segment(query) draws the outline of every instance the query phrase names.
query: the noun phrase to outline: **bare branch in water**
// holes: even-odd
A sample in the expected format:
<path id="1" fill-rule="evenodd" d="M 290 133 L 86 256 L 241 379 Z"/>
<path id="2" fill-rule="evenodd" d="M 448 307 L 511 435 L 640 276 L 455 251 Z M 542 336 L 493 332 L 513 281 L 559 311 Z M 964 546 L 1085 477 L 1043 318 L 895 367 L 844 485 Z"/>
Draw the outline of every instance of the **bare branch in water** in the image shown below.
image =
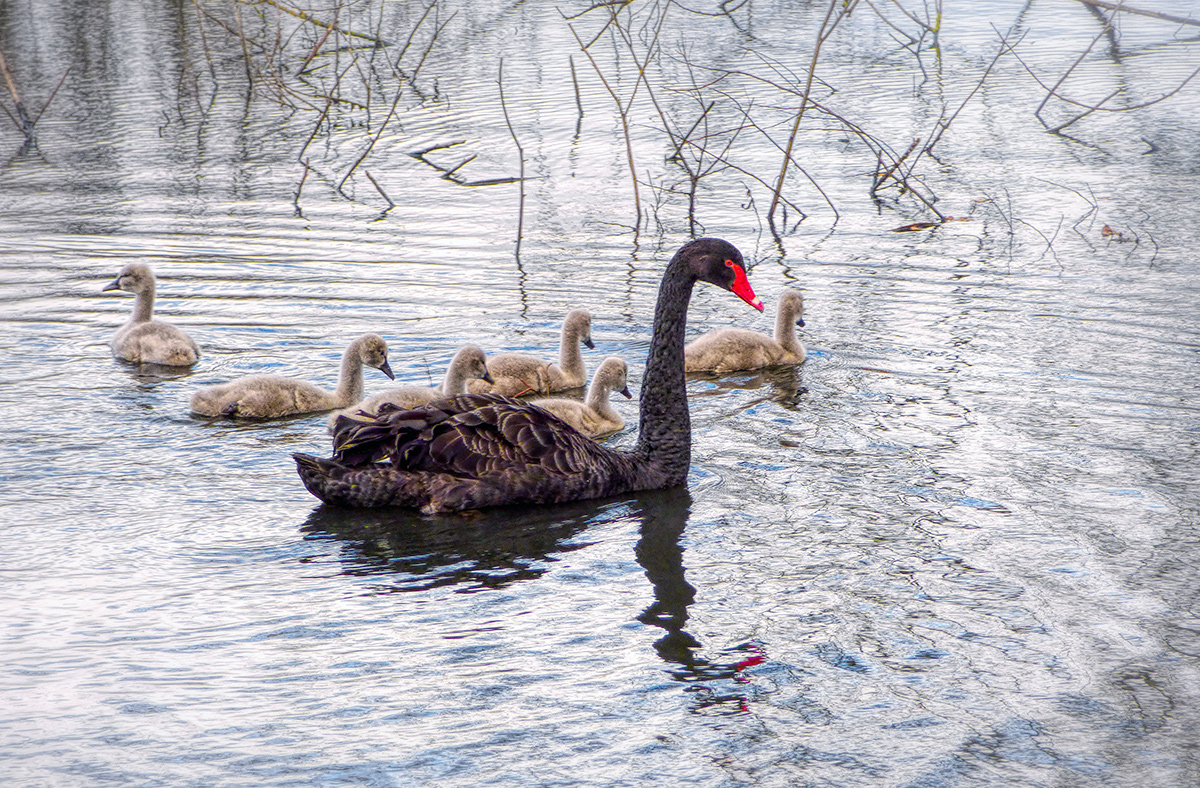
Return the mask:
<path id="1" fill-rule="evenodd" d="M 644 70 L 640 68 L 640 76 L 636 81 L 627 102 L 623 101 L 605 76 L 599 65 L 591 53 L 590 47 L 607 28 L 616 23 L 618 9 L 606 23 L 600 34 L 587 44 L 585 44 L 573 25 L 568 22 L 568 27 L 575 38 L 582 52 L 588 59 L 598 77 L 615 104 L 621 121 L 626 147 L 627 160 L 632 184 L 635 212 L 635 232 L 640 229 L 643 214 L 640 200 L 629 118 L 629 112 L 644 77 Z"/>
<path id="2" fill-rule="evenodd" d="M 34 129 L 34 121 L 29 118 L 17 87 L 8 68 L 2 52 L 0 52 L 0 74 L 2 74 L 16 110 L 15 118 L 5 107 L 6 113 L 25 137 L 25 145 L 32 148 L 37 144 Z"/>
<path id="3" fill-rule="evenodd" d="M 293 202 L 295 207 L 295 216 L 302 216 L 299 202 L 302 191 L 310 169 L 309 160 L 305 158 L 303 162 L 304 168 L 301 179 L 298 185 L 295 193 Z"/>
<path id="4" fill-rule="evenodd" d="M 65 71 L 48 98 L 32 121 L 35 126 L 57 94 L 71 69 L 70 65 Z"/>
<path id="5" fill-rule="evenodd" d="M 16 111 L 16 116 L 0 103 L 0 107 L 25 137 L 24 149 L 31 149 L 36 147 L 36 125 L 57 94 L 72 68 L 67 68 L 42 106 L 35 116 L 30 117 L 2 52 L 0 50 L 0 71 Z"/>
<path id="6" fill-rule="evenodd" d="M 253 78 L 251 60 L 248 48 L 248 38 L 246 35 L 241 14 L 241 6 L 240 2 L 235 2 L 234 7 L 235 18 L 237 27 L 238 37 L 242 45 L 244 67 L 249 91 L 253 91 L 255 79 Z"/>
<path id="7" fill-rule="evenodd" d="M 963 100 L 955 111 L 946 119 L 939 118 L 935 130 L 930 136 L 930 140 L 921 153 L 932 155 L 933 149 L 953 122 L 981 88 L 998 61 L 1006 51 L 1010 51 L 1022 41 L 1026 33 L 1022 33 L 1016 42 L 1009 44 L 1006 35 L 998 33 L 1001 39 L 1001 46 L 974 87 Z"/>
<path id="8" fill-rule="evenodd" d="M 315 26 L 326 28 L 326 36 L 331 32 L 336 32 L 342 35 L 366 40 L 378 46 L 388 46 L 386 42 L 374 36 L 353 31 L 339 28 L 336 23 L 327 23 L 317 19 L 303 11 L 291 8 L 274 0 L 254 0 L 258 2 L 266 3 L 284 12 Z M 247 0 L 238 0 L 239 4 Z"/>
<path id="9" fill-rule="evenodd" d="M 578 116 L 576 127 L 576 135 L 578 135 L 580 130 L 584 113 L 578 80 L 572 56 L 569 56 L 568 58 L 574 90 Z"/>
<path id="10" fill-rule="evenodd" d="M 345 184 L 359 166 L 371 152 L 392 119 L 395 115 L 403 92 L 397 89 L 396 95 L 384 120 L 363 151 L 346 173 L 337 186 L 337 191 L 345 196 L 343 189 Z"/>
<path id="11" fill-rule="evenodd" d="M 505 121 L 518 153 L 519 159 L 519 206 L 517 231 L 515 245 L 515 254 L 519 260 L 523 231 L 523 221 L 525 202 L 525 190 L 524 186 L 525 176 L 525 158 L 524 151 L 513 126 L 507 110 L 503 86 L 503 58 L 500 57 L 497 82 L 502 111 Z"/>
<path id="12" fill-rule="evenodd" d="M 385 200 L 388 204 L 389 210 L 395 206 L 395 204 L 379 184 L 375 178 L 371 175 L 369 171 L 364 168 L 364 173 L 369 180 L 375 187 L 378 192 Z"/>
<path id="13" fill-rule="evenodd" d="M 1109 107 L 1103 106 L 1126 89 L 1121 86 L 1111 92 L 1098 102 L 1089 104 L 1075 100 L 1061 94 L 1059 90 L 1063 83 L 1102 37 L 1111 29 L 1108 23 L 1096 36 L 1085 50 L 1052 86 L 1048 86 L 1015 50 L 1015 45 L 1005 45 L 1025 70 L 1047 93 L 1035 113 L 1045 129 L 1050 133 L 1059 134 L 1069 126 L 1095 112 L 1106 112 L 1110 113 L 1127 112 L 1145 108 L 1161 102 L 1177 94 L 1194 79 L 1200 75 L 1200 67 L 1194 70 L 1172 89 L 1153 99 L 1136 104 L 1117 107 Z M 1051 98 L 1057 99 L 1064 104 L 1081 108 L 1083 112 L 1052 128 L 1040 114 Z"/>
<path id="14" fill-rule="evenodd" d="M 1154 11 L 1137 9 L 1127 6 L 1122 2 L 1116 3 L 1099 0 L 1077 0 L 1086 5 L 1126 13 L 1154 18 L 1178 24 L 1194 26 L 1200 26 L 1200 20 Z"/>
<path id="15" fill-rule="evenodd" d="M 850 7 L 844 5 L 841 13 L 834 17 L 835 12 L 841 0 L 830 0 L 829 8 L 818 32 L 808 70 L 806 82 L 792 128 L 784 149 L 784 157 L 774 189 L 770 206 L 767 212 L 768 223 L 774 234 L 775 230 L 773 218 L 779 203 L 787 174 L 788 167 L 792 160 L 792 151 L 805 110 L 808 105 L 817 64 L 822 44 L 827 40 L 842 19 L 849 13 Z"/>

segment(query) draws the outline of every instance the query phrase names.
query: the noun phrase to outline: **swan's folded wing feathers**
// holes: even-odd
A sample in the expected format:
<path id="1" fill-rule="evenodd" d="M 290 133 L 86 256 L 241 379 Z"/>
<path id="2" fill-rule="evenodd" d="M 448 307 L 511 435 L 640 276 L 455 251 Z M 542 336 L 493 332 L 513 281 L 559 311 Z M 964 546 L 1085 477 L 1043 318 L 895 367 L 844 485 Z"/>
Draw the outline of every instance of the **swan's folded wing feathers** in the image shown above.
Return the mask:
<path id="1" fill-rule="evenodd" d="M 388 461 L 398 469 L 444 473 L 459 477 L 476 479 L 493 474 L 513 474 L 536 465 L 551 473 L 577 473 L 587 468 L 595 443 L 543 408 L 498 395 L 486 394 L 448 397 L 409 411 L 385 404 L 373 421 L 363 422 L 341 416 L 335 423 L 334 447 L 337 460 L 354 467 Z"/>
<path id="2" fill-rule="evenodd" d="M 446 471 L 476 477 L 492 472 L 513 473 L 534 464 L 556 472 L 575 472 L 587 466 L 591 441 L 545 410 L 524 402 L 493 396 L 493 401 L 450 420 L 445 428 L 455 437 L 438 443 L 435 461 L 450 466 Z"/>
<path id="3" fill-rule="evenodd" d="M 460 476 L 475 477 L 492 470 L 501 470 L 513 465 L 512 453 L 506 443 L 499 439 L 499 435 L 491 430 L 466 430 L 449 427 L 428 443 L 426 455 L 430 468 Z"/>
<path id="4" fill-rule="evenodd" d="M 460 416 L 449 421 L 436 430 L 437 435 L 428 441 L 427 468 L 457 475 L 476 478 L 490 472 L 511 470 L 529 461 L 520 447 L 514 444 L 496 427 L 494 409 L 484 408 Z"/>
<path id="5" fill-rule="evenodd" d="M 576 431 L 573 427 L 550 412 L 529 403 L 521 402 L 518 406 L 504 411 L 502 427 L 504 435 L 513 446 L 519 448 L 522 464 L 537 463 L 548 469 L 560 472 L 573 473 L 587 467 L 594 442 Z"/>
<path id="6" fill-rule="evenodd" d="M 539 459 L 552 448 L 554 436 L 527 406 L 495 413 L 497 425 L 504 438 L 530 458 Z"/>
<path id="7" fill-rule="evenodd" d="M 372 464 L 401 453 L 402 448 L 414 438 L 429 430 L 431 426 L 444 421 L 449 417 L 446 413 L 434 408 L 424 408 L 413 410 L 403 410 L 386 403 L 375 420 L 364 422 L 340 415 L 335 422 L 333 443 L 334 456 L 338 461 L 351 466 Z"/>

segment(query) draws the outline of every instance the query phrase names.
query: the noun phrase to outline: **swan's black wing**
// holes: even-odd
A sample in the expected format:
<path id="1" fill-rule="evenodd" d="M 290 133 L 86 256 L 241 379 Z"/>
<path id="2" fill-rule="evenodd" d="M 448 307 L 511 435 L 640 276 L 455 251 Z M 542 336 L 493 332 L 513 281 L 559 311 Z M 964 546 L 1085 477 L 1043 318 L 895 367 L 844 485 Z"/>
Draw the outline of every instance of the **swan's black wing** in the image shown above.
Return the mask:
<path id="1" fill-rule="evenodd" d="M 386 461 L 397 470 L 443 473 L 463 478 L 479 478 L 503 471 L 526 472 L 532 468 L 556 474 L 578 474 L 595 468 L 598 456 L 610 452 L 551 413 L 529 403 L 494 394 L 464 395 L 439 400 L 417 409 L 403 410 L 385 405 L 372 422 L 359 422 L 341 416 L 335 424 L 334 459 L 352 468 Z"/>

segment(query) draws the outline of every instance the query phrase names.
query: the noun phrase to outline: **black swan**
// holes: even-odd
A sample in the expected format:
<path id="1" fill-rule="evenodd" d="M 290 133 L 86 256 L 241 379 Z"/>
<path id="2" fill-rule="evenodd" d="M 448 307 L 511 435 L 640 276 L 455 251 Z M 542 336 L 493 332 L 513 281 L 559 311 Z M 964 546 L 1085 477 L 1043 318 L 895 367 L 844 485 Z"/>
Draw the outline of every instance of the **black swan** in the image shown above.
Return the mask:
<path id="1" fill-rule="evenodd" d="M 361 421 L 371 421 L 377 414 L 379 407 L 386 402 L 399 409 L 409 409 L 428 404 L 438 399 L 466 393 L 467 382 L 472 379 L 491 380 L 486 365 L 487 359 L 483 350 L 476 345 L 465 345 L 458 350 L 450 363 L 440 387 L 402 386 L 388 389 L 332 414 L 328 420 L 331 433 L 338 417 L 344 416 Z"/>
<path id="2" fill-rule="evenodd" d="M 372 423 L 339 420 L 334 439 L 335 456 L 330 460 L 295 453 L 299 475 L 310 492 L 327 503 L 361 507 L 400 505 L 434 513 L 522 503 L 554 503 L 684 485 L 690 462 L 691 435 L 683 361 L 683 350 L 687 308 L 695 281 L 704 280 L 730 291 L 761 311 L 763 307 L 746 278 L 741 252 L 724 240 L 704 237 L 684 245 L 669 262 L 659 288 L 651 345 L 641 392 L 639 439 L 634 452 L 617 451 L 599 444 L 535 405 L 493 394 L 462 395 L 409 411 L 385 408 Z"/>
<path id="3" fill-rule="evenodd" d="M 479 379 L 468 381 L 468 391 L 475 394 L 492 393 L 514 396 L 529 394 L 545 394 L 582 387 L 586 382 L 586 372 L 579 346 L 581 342 L 590 349 L 595 348 L 591 338 L 591 315 L 584 309 L 571 310 L 565 317 L 561 332 L 558 364 L 553 364 L 532 355 L 520 353 L 504 353 L 491 356 L 487 361 L 488 370 L 493 380 L 489 382 Z"/>
<path id="4" fill-rule="evenodd" d="M 101 291 L 121 290 L 137 294 L 134 309 L 131 319 L 117 331 L 112 340 L 111 345 L 114 356 L 135 363 L 149 363 L 182 367 L 195 365 L 201 352 L 195 342 L 185 333 L 174 325 L 152 319 L 156 286 L 154 274 L 148 265 L 138 262 L 125 265 L 115 279 Z"/>
<path id="5" fill-rule="evenodd" d="M 796 337 L 795 326 L 803 326 L 803 297 L 799 291 L 790 288 L 785 290 L 779 301 L 774 339 L 761 333 L 741 328 L 726 328 L 709 331 L 686 345 L 684 349 L 685 370 L 689 372 L 728 372 L 802 363 L 806 355 L 805 349 Z"/>
<path id="6" fill-rule="evenodd" d="M 338 388 L 334 391 L 329 391 L 302 380 L 272 375 L 255 375 L 203 388 L 193 393 L 190 403 L 192 412 L 202 416 L 264 419 L 328 411 L 347 406 L 363 397 L 363 366 L 368 365 L 379 369 L 390 378 L 394 377 L 387 360 L 387 345 L 378 334 L 364 334 L 350 343 L 343 355 Z"/>
<path id="7" fill-rule="evenodd" d="M 609 398 L 612 393 L 619 392 L 627 398 L 632 398 L 627 386 L 627 364 L 622 358 L 611 356 L 604 359 L 595 372 L 583 401 L 565 397 L 529 399 L 529 402 L 551 412 L 583 434 L 595 438 L 610 435 L 624 428 L 624 419 L 612 406 Z"/>

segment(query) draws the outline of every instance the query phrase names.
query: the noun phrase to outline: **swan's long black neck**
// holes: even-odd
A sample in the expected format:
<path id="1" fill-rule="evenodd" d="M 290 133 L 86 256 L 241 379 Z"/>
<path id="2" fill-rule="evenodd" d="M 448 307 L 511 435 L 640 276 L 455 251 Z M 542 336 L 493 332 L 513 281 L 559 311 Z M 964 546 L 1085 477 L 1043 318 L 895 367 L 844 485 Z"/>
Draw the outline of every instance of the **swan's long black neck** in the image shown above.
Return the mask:
<path id="1" fill-rule="evenodd" d="M 667 486 L 685 483 L 690 462 L 691 437 L 684 368 L 684 350 L 687 309 L 695 279 L 685 260 L 678 253 L 668 266 L 660 285 L 653 327 L 653 336 L 641 389 L 638 452 L 653 470 L 663 474 Z"/>

